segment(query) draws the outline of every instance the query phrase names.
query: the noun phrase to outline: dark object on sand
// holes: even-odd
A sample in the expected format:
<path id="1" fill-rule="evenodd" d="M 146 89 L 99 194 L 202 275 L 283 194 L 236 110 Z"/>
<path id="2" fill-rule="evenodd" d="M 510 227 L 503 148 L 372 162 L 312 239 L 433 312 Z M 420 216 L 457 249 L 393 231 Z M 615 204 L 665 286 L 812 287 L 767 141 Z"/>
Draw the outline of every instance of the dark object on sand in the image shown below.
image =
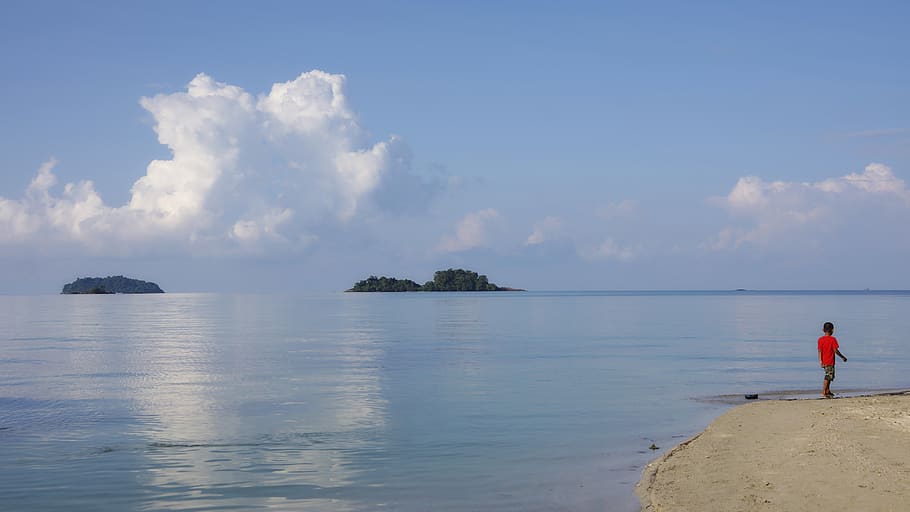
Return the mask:
<path id="1" fill-rule="evenodd" d="M 745 397 L 745 399 L 749 400 L 753 400 L 758 398 L 758 395 L 756 394 L 746 394 Z"/>

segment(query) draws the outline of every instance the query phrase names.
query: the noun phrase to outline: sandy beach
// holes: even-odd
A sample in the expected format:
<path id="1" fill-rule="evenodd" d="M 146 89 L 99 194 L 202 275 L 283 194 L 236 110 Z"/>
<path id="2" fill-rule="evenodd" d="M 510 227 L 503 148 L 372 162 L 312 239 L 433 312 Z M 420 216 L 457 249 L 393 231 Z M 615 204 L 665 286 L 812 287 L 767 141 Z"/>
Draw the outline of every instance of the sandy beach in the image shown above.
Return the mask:
<path id="1" fill-rule="evenodd" d="M 700 512 L 713 511 L 910 511 L 910 392 L 896 395 L 811 400 L 761 401 L 732 409 L 710 424 L 702 433 L 678 446 L 646 467 L 637 489 L 644 511 Z"/>

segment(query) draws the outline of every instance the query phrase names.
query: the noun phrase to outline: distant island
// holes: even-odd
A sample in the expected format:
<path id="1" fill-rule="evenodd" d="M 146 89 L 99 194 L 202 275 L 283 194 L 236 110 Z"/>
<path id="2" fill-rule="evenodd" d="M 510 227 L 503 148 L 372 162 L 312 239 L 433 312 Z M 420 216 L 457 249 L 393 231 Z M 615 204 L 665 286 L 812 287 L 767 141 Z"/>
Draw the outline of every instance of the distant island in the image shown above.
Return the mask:
<path id="1" fill-rule="evenodd" d="M 71 283 L 64 285 L 61 294 L 110 294 L 121 293 L 125 294 L 148 293 L 165 293 L 156 283 L 128 278 L 121 276 L 109 276 L 104 278 L 92 277 L 80 278 Z"/>
<path id="2" fill-rule="evenodd" d="M 402 279 L 372 276 L 359 282 L 345 292 L 433 292 L 456 291 L 460 292 L 467 291 L 525 291 L 517 288 L 500 287 L 489 282 L 487 276 L 468 270 L 458 269 L 449 269 L 435 272 L 433 280 L 421 285 L 409 279 Z"/>

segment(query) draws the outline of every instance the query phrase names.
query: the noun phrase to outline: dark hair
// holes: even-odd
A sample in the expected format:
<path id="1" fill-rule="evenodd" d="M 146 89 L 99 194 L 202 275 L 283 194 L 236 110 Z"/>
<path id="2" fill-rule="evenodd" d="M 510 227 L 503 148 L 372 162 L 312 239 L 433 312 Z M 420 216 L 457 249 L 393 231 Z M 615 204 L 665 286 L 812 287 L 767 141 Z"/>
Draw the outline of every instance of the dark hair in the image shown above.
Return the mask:
<path id="1" fill-rule="evenodd" d="M 834 330 L 834 324 L 830 322 L 825 322 L 823 326 L 823 331 L 827 334 L 832 334 Z"/>

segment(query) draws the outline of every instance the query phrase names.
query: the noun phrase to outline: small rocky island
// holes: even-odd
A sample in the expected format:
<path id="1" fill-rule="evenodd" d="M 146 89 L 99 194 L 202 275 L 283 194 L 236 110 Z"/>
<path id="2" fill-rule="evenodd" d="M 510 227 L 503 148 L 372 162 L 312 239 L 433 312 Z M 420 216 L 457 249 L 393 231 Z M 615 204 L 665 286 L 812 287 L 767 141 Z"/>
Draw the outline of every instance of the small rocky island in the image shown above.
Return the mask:
<path id="1" fill-rule="evenodd" d="M 148 293 L 165 293 L 156 283 L 133 279 L 122 276 L 109 276 L 104 278 L 92 277 L 79 278 L 74 281 L 63 286 L 61 294 L 113 294 L 120 293 L 125 294 Z"/>
<path id="2" fill-rule="evenodd" d="M 501 287 L 489 282 L 487 276 L 468 270 L 458 269 L 449 269 L 435 272 L 434 279 L 421 285 L 409 279 L 402 279 L 372 276 L 359 282 L 345 292 L 402 292 L 479 291 L 525 291 L 515 288 Z"/>

